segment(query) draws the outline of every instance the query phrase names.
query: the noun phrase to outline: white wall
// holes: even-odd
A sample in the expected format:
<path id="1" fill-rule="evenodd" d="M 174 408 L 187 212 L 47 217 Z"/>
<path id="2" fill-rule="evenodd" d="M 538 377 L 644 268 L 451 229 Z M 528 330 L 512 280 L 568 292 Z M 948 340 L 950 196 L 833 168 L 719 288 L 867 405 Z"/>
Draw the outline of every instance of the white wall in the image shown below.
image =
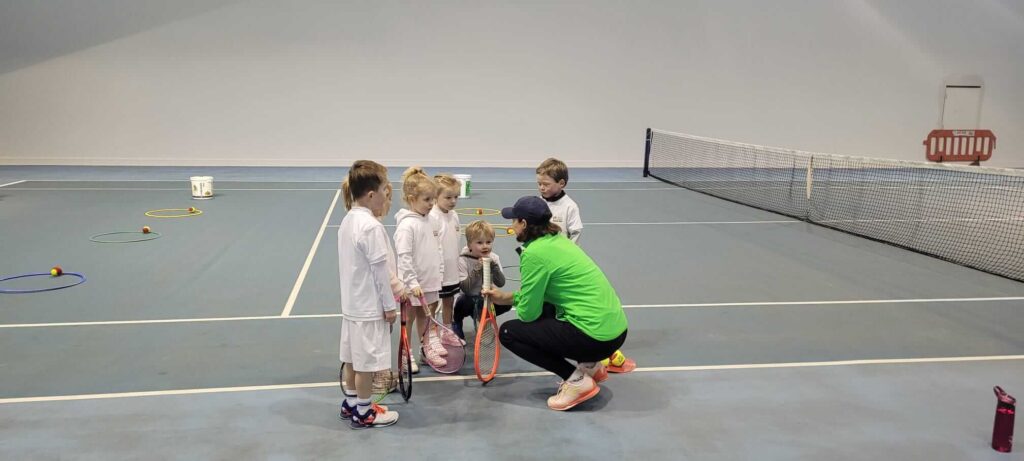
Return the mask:
<path id="1" fill-rule="evenodd" d="M 748 0 L 499 2 L 495 1 L 267 1 L 241 1 L 208 11 L 196 11 L 142 31 L 0 74 L 0 164 L 288 165 L 338 165 L 370 157 L 394 165 L 531 166 L 553 154 L 576 166 L 640 166 L 644 128 L 648 126 L 740 141 L 816 151 L 923 160 L 922 139 L 938 123 L 945 77 L 956 73 L 980 75 L 986 84 L 981 124 L 1000 137 L 991 166 L 1024 166 L 1024 21 L 1024 8 L 1018 0 L 842 0 Z"/>

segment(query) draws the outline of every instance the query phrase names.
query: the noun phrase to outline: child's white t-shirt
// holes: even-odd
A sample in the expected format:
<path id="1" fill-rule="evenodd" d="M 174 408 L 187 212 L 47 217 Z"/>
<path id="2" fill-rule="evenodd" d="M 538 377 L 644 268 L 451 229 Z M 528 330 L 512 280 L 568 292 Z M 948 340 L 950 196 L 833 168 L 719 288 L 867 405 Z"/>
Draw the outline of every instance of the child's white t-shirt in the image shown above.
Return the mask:
<path id="1" fill-rule="evenodd" d="M 441 246 L 438 237 L 439 232 L 429 218 L 407 209 L 402 209 L 396 214 L 397 226 L 394 236 L 399 278 L 410 290 L 419 287 L 426 293 L 441 291 L 442 283 L 443 262 L 441 254 Z"/>
<path id="2" fill-rule="evenodd" d="M 563 236 L 565 235 L 574 242 L 578 242 L 583 226 L 578 205 L 566 194 L 555 201 L 546 201 L 552 214 L 551 222 L 557 225 L 561 228 Z"/>
<path id="3" fill-rule="evenodd" d="M 347 213 L 338 230 L 338 248 L 342 315 L 345 319 L 362 321 L 383 319 L 383 311 L 394 310 L 398 307 L 391 290 L 388 266 L 388 254 L 391 249 L 383 224 L 375 218 L 368 208 L 356 206 Z"/>
<path id="4" fill-rule="evenodd" d="M 442 278 L 442 285 L 447 286 L 458 284 L 460 280 L 458 268 L 459 251 L 460 227 L 458 215 L 455 211 L 444 212 L 435 205 L 429 214 L 430 219 L 434 222 L 434 226 L 439 229 L 439 239 L 441 244 L 443 264 L 444 270 Z"/>

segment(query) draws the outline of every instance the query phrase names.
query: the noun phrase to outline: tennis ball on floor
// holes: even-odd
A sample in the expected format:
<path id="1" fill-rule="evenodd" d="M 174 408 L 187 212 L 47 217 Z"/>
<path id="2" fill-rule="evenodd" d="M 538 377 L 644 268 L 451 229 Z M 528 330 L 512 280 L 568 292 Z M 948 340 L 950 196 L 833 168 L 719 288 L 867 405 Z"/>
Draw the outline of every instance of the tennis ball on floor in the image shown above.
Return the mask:
<path id="1" fill-rule="evenodd" d="M 600 361 L 601 364 L 606 367 L 609 366 L 610 362 L 610 360 L 606 358 Z"/>
<path id="2" fill-rule="evenodd" d="M 611 355 L 610 360 L 611 364 L 615 366 L 622 366 L 626 359 L 625 355 L 619 350 L 617 350 Z"/>
<path id="3" fill-rule="evenodd" d="M 506 230 L 509 235 L 513 234 L 515 233 L 514 229 L 510 228 L 507 228 Z"/>
<path id="4" fill-rule="evenodd" d="M 476 210 L 478 215 L 482 215 L 483 213 L 483 209 L 481 208 L 479 208 Z"/>
<path id="5" fill-rule="evenodd" d="M 59 266 L 55 266 L 51 269 L 50 273 L 52 277 L 60 276 L 64 273 L 63 272 L 62 268 Z"/>
<path id="6" fill-rule="evenodd" d="M 189 213 L 195 213 L 197 211 L 195 207 L 189 207 L 188 210 Z"/>
<path id="7" fill-rule="evenodd" d="M 145 234 L 148 234 L 152 231 L 151 230 L 149 226 L 145 226 L 142 228 L 142 232 Z"/>

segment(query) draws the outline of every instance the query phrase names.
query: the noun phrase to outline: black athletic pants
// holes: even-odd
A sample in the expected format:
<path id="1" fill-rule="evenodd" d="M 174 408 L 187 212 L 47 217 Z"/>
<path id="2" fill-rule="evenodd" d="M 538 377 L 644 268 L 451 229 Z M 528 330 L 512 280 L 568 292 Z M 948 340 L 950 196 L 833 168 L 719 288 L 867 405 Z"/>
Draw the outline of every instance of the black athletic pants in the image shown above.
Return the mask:
<path id="1" fill-rule="evenodd" d="M 518 356 L 567 380 L 576 369 L 575 365 L 566 360 L 570 359 L 579 362 L 596 362 L 609 357 L 624 344 L 628 331 L 624 331 L 620 336 L 608 341 L 600 341 L 592 338 L 569 322 L 555 319 L 553 306 L 546 304 L 542 316 L 533 322 L 526 323 L 516 319 L 507 321 L 501 324 L 499 337 L 502 345 Z"/>

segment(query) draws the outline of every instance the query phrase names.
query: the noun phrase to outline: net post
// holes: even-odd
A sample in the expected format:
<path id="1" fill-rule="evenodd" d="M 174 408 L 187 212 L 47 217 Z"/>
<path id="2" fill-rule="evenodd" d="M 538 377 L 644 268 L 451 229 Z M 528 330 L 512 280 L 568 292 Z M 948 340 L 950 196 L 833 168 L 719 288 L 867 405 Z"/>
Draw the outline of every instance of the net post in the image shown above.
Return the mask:
<path id="1" fill-rule="evenodd" d="M 653 133 L 651 128 L 647 128 L 646 133 L 645 151 L 644 158 L 643 177 L 647 177 L 650 175 L 649 166 L 649 162 L 652 140 L 652 135 Z"/>

